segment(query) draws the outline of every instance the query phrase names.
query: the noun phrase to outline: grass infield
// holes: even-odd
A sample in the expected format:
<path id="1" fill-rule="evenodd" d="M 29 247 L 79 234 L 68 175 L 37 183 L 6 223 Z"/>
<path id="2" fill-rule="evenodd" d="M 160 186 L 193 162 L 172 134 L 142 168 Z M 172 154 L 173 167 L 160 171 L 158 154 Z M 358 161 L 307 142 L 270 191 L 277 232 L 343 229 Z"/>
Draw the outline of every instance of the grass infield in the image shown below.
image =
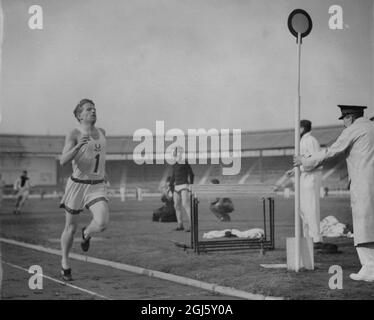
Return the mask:
<path id="1" fill-rule="evenodd" d="M 171 240 L 190 244 L 190 233 L 174 231 L 177 223 L 165 223 L 151 222 L 152 210 L 162 205 L 157 198 L 138 200 L 132 199 L 122 203 L 117 197 L 110 201 L 111 221 L 108 229 L 98 236 L 101 241 L 93 241 L 89 254 L 90 256 L 182 276 L 223 286 L 231 287 L 256 294 L 281 297 L 288 299 L 374 299 L 373 283 L 355 282 L 349 279 L 349 273 L 358 271 L 360 266 L 352 239 L 342 238 L 324 238 L 328 242 L 338 244 L 341 254 L 315 254 L 316 271 L 289 272 L 284 269 L 264 269 L 259 264 L 286 264 L 286 254 L 285 245 L 287 237 L 292 237 L 294 233 L 293 199 L 275 197 L 275 241 L 276 249 L 261 256 L 259 250 L 236 252 L 220 252 L 196 255 L 191 251 L 176 247 Z M 60 236 L 64 223 L 64 211 L 58 208 L 58 200 L 48 199 L 43 200 L 31 199 L 27 202 L 21 215 L 12 215 L 13 200 L 5 199 L 1 210 L 0 219 L 2 237 L 45 246 L 56 249 L 60 248 L 59 243 L 53 240 Z M 208 199 L 202 199 L 200 203 L 200 221 L 201 233 L 213 230 L 234 229 L 245 230 L 262 226 L 262 211 L 259 197 L 241 197 L 233 198 L 235 210 L 231 215 L 232 222 L 219 222 L 208 210 Z M 331 197 L 321 199 L 321 218 L 333 214 L 341 223 L 352 223 L 349 197 Z M 337 264 L 343 268 L 343 290 L 332 290 L 329 286 L 329 280 L 333 275 L 329 273 L 329 267 Z M 117 285 L 121 278 L 117 275 L 112 277 L 109 271 L 102 279 L 108 287 Z M 80 217 L 82 227 L 90 221 L 90 215 L 86 210 Z M 83 278 L 95 277 L 93 264 L 87 271 Z M 73 252 L 81 254 L 79 243 L 74 243 Z M 6 257 L 8 248 L 4 245 L 2 255 Z M 55 270 L 59 269 L 58 259 Z M 29 255 L 36 255 L 32 250 Z M 42 266 L 44 261 L 38 261 Z"/>

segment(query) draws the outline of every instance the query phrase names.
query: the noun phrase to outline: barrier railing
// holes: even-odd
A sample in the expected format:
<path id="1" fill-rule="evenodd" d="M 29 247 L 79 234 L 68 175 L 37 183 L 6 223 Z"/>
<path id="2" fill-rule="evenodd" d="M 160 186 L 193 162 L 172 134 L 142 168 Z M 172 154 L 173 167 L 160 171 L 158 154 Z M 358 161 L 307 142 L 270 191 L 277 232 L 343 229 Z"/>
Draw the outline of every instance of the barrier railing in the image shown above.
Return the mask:
<path id="1" fill-rule="evenodd" d="M 194 187 L 190 195 L 191 215 L 191 247 L 198 255 L 202 252 L 215 251 L 232 251 L 237 250 L 260 249 L 262 254 L 265 250 L 273 250 L 275 247 L 275 235 L 274 212 L 275 208 L 274 203 L 274 198 L 268 195 L 259 198 L 262 202 L 262 214 L 264 235 L 260 238 L 253 239 L 247 238 L 222 238 L 214 240 L 201 240 L 199 237 L 199 197 L 203 194 L 214 194 L 214 196 L 229 196 L 226 190 L 220 186 L 216 186 L 207 188 L 203 188 L 200 186 L 197 188 Z M 245 194 L 246 190 L 240 187 L 242 194 Z M 249 189 L 247 193 L 251 193 Z M 252 199 L 248 201 L 254 201 Z"/>

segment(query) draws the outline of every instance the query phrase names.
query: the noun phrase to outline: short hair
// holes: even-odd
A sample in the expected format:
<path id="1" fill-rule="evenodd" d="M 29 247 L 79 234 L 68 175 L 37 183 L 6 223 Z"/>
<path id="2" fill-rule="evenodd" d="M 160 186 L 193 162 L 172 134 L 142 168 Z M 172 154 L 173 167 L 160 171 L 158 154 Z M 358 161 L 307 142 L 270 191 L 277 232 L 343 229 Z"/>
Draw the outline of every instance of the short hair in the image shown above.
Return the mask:
<path id="1" fill-rule="evenodd" d="M 27 170 L 23 170 L 22 174 L 23 172 L 23 174 L 27 174 Z"/>
<path id="2" fill-rule="evenodd" d="M 78 103 L 73 112 L 74 115 L 76 119 L 77 119 L 79 123 L 80 121 L 78 117 L 81 114 L 82 110 L 84 104 L 89 103 L 95 106 L 94 102 L 92 100 L 88 99 L 84 98 L 86 99 L 83 99 Z"/>
<path id="3" fill-rule="evenodd" d="M 310 132 L 312 128 L 312 122 L 308 120 L 304 119 L 300 121 L 300 126 L 304 128 L 305 130 L 305 132 Z"/>
<path id="4" fill-rule="evenodd" d="M 220 184 L 220 181 L 217 179 L 215 178 L 211 180 L 211 183 L 214 184 Z"/>

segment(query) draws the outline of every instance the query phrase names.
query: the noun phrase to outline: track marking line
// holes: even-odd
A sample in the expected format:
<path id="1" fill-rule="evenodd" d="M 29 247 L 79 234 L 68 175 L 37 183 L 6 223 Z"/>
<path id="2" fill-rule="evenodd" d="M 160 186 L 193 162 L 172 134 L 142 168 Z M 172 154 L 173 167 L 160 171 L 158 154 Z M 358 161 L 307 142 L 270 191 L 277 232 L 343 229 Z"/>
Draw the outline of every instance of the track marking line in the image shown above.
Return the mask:
<path id="1" fill-rule="evenodd" d="M 212 292 L 218 293 L 222 295 L 226 295 L 251 300 L 282 300 L 285 298 L 281 297 L 266 296 L 259 294 L 255 294 L 229 287 L 221 286 L 213 283 L 209 283 L 185 277 L 163 272 L 153 270 L 121 263 L 106 260 L 73 253 L 71 253 L 70 258 L 81 261 L 92 263 L 138 274 L 156 278 L 194 287 Z M 60 256 L 61 254 L 60 250 L 53 249 L 14 240 L 0 237 L 0 242 L 14 245 Z"/>
<path id="2" fill-rule="evenodd" d="M 49 242 L 56 243 L 60 243 L 61 239 L 59 238 L 51 238 L 47 239 L 48 241 Z M 104 241 L 107 239 L 96 237 L 91 237 L 91 240 L 89 240 L 95 242 L 100 241 Z M 74 243 L 80 243 L 82 239 L 80 238 L 82 237 L 76 237 L 73 239 Z"/>
<path id="3" fill-rule="evenodd" d="M 41 274 L 43 278 L 47 279 L 62 285 L 78 290 L 103 299 L 108 300 L 114 300 L 112 299 L 107 297 L 89 290 L 76 286 L 60 280 L 54 278 L 46 275 L 45 274 Z M 20 270 L 26 271 L 28 274 L 29 270 L 20 266 L 1 260 L 1 262 L 5 264 Z"/>
<path id="4" fill-rule="evenodd" d="M 265 268 L 276 269 L 280 269 L 287 268 L 287 264 L 260 264 L 261 267 Z"/>

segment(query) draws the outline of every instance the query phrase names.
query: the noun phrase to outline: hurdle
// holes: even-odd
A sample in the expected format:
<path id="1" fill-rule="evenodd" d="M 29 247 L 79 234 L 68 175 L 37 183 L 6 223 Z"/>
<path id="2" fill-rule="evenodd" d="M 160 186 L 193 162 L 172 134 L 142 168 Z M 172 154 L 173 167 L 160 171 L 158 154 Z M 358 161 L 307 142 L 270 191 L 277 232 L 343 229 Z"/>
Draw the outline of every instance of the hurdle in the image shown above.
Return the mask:
<path id="1" fill-rule="evenodd" d="M 274 199 L 271 195 L 272 190 L 267 189 L 262 191 L 269 195 L 260 197 L 260 201 L 262 202 L 264 235 L 260 238 L 255 239 L 237 238 L 230 238 L 214 240 L 203 240 L 199 239 L 199 198 L 198 194 L 203 190 L 195 190 L 193 189 L 190 195 L 191 215 L 191 248 L 195 253 L 199 254 L 202 252 L 224 251 L 245 250 L 259 249 L 261 254 L 263 254 L 265 250 L 275 250 L 275 234 L 274 211 L 275 210 Z M 224 185 L 219 185 L 220 189 L 222 189 L 217 191 L 222 193 Z M 262 189 L 256 191 L 256 193 L 261 192 Z M 225 194 L 226 198 L 228 195 L 227 190 Z M 252 193 L 249 189 L 247 192 Z M 212 185 L 208 188 L 212 189 Z M 244 191 L 242 187 L 240 191 Z"/>

